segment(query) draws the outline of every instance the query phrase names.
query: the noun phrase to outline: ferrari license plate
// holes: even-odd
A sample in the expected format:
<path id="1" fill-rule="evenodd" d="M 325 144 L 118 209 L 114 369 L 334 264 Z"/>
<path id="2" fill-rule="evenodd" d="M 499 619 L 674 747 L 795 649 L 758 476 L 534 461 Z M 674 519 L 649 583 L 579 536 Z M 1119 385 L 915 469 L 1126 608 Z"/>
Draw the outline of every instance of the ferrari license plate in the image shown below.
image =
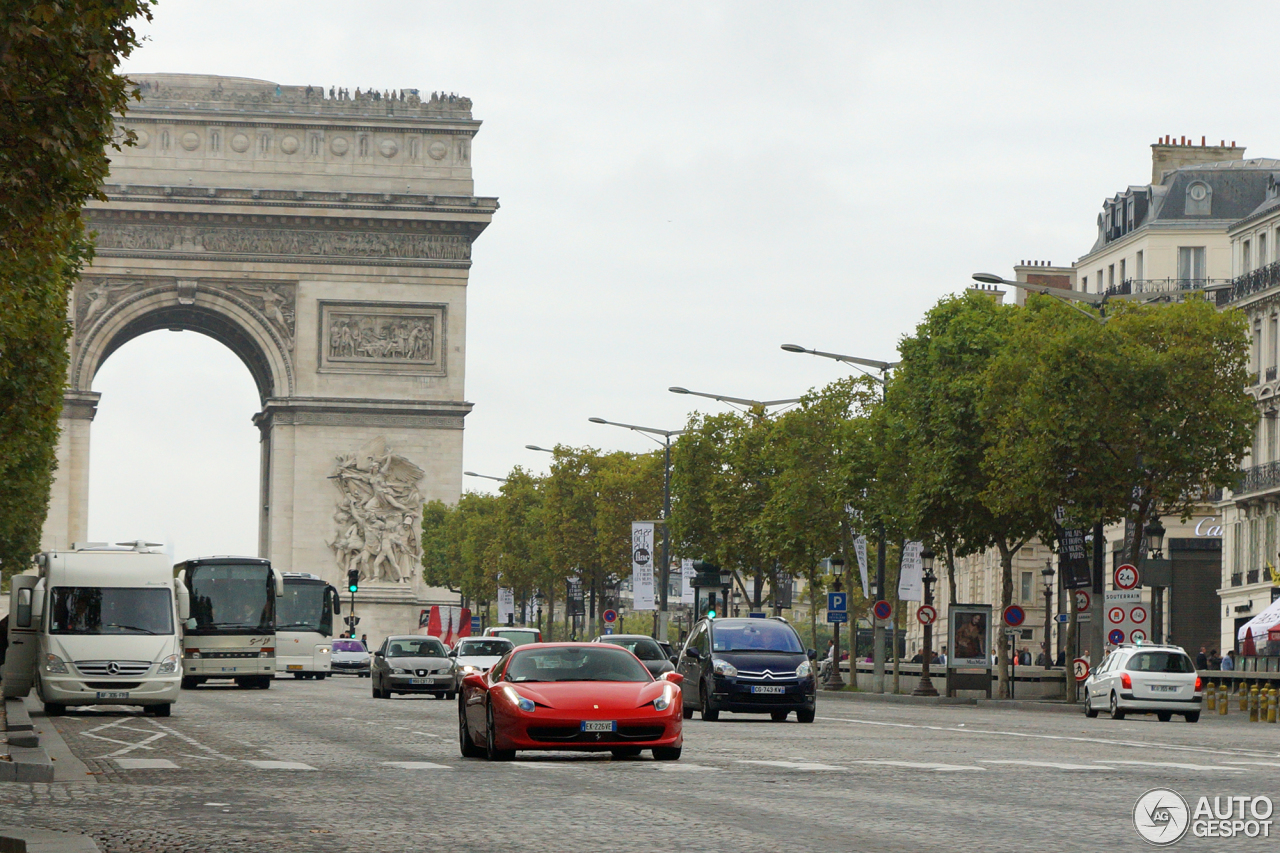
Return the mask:
<path id="1" fill-rule="evenodd" d="M 753 685 L 750 691 L 754 694 L 783 694 L 785 690 L 784 686 L 772 685 Z"/>
<path id="2" fill-rule="evenodd" d="M 616 721 L 582 721 L 582 732 L 614 732 L 616 729 Z"/>
<path id="3" fill-rule="evenodd" d="M 303 668 L 303 666 L 299 664 L 297 665 L 288 665 L 287 668 L 288 671 L 301 671 Z"/>
<path id="4" fill-rule="evenodd" d="M 129 692 L 108 692 L 100 691 L 96 693 L 96 699 L 129 699 Z"/>

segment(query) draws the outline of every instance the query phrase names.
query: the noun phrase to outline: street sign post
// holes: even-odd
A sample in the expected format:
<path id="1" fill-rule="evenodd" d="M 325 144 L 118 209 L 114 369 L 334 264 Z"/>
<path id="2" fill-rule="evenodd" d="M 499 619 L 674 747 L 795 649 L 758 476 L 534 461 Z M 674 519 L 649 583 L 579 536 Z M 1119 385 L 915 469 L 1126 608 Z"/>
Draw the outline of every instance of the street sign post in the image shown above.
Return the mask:
<path id="1" fill-rule="evenodd" d="M 1003 612 L 1003 618 L 1006 625 L 1011 628 L 1016 628 L 1022 625 L 1025 620 L 1026 613 L 1021 606 L 1015 605 L 1009 605 Z"/>
<path id="2" fill-rule="evenodd" d="M 1089 611 L 1091 603 L 1091 597 L 1089 591 L 1081 589 L 1074 592 L 1075 600 L 1075 605 L 1077 614 L 1081 614 Z"/>
<path id="3" fill-rule="evenodd" d="M 827 613 L 827 623 L 832 624 L 848 624 L 848 611 L 829 611 Z"/>
<path id="4" fill-rule="evenodd" d="M 892 607 L 887 601 L 881 600 L 875 603 L 873 607 L 873 614 L 876 619 L 883 621 L 889 620 L 892 614 Z"/>
<path id="5" fill-rule="evenodd" d="M 1103 610 L 1106 620 L 1105 629 L 1107 641 L 1113 645 L 1125 642 L 1144 642 L 1150 635 L 1150 608 L 1143 598 L 1143 592 L 1138 589 L 1108 591 L 1104 593 Z M 1117 580 L 1125 567 L 1121 566 L 1116 570 Z"/>
<path id="6" fill-rule="evenodd" d="M 847 611 L 847 592 L 828 592 L 828 603 L 827 607 L 828 611 Z"/>
<path id="7" fill-rule="evenodd" d="M 607 625 L 604 630 L 604 635 L 613 635 L 613 628 L 611 625 Z"/>
<path id="8" fill-rule="evenodd" d="M 479 616 L 471 616 L 471 630 L 473 635 L 478 634 L 481 630 L 481 620 Z"/>

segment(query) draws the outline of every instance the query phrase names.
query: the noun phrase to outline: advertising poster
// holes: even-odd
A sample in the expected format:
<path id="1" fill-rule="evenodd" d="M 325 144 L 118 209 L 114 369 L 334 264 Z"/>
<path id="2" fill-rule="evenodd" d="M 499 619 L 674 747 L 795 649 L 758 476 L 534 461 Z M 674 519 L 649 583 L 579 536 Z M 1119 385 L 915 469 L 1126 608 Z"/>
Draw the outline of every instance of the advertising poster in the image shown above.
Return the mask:
<path id="1" fill-rule="evenodd" d="M 681 590 L 680 603 L 686 605 L 691 605 L 695 604 L 695 588 L 693 584 L 696 577 L 696 572 L 693 566 L 694 560 L 690 559 L 682 559 L 681 564 Z"/>
<path id="2" fill-rule="evenodd" d="M 923 566 L 921 558 L 923 547 L 922 543 L 918 541 L 909 541 L 904 544 L 898 587 L 898 601 L 923 601 Z"/>
<path id="3" fill-rule="evenodd" d="M 949 607 L 948 630 L 949 636 L 947 665 L 951 668 L 991 668 L 992 636 L 991 606 L 987 605 L 957 605 Z"/>

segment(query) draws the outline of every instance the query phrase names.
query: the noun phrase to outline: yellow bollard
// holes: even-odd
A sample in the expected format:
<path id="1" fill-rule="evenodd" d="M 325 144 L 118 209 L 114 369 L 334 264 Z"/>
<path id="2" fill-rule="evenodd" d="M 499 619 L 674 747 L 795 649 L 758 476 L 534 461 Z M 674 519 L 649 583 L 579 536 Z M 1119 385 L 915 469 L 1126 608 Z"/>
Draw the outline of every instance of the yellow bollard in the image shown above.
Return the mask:
<path id="1" fill-rule="evenodd" d="M 1259 718 L 1258 695 L 1258 688 L 1255 683 L 1248 692 L 1249 710 L 1249 722 L 1258 722 Z"/>
<path id="2" fill-rule="evenodd" d="M 1211 681 L 1207 686 L 1205 693 L 1206 709 L 1209 713 L 1216 711 L 1217 701 L 1216 685 Z"/>
<path id="3" fill-rule="evenodd" d="M 1229 710 L 1229 702 L 1227 682 L 1220 682 L 1218 686 L 1218 711 L 1219 715 L 1227 715 Z"/>

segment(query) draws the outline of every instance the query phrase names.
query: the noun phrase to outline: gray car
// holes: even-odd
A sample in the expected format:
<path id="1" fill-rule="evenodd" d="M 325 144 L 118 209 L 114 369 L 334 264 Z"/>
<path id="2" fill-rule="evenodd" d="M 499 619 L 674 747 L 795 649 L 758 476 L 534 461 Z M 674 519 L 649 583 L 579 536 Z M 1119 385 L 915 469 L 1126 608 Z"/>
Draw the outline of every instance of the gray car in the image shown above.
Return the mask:
<path id="1" fill-rule="evenodd" d="M 394 694 L 423 693 L 451 699 L 455 696 L 453 663 L 439 638 L 416 635 L 389 636 L 374 654 L 371 674 L 373 698 L 388 699 Z"/>
<path id="2" fill-rule="evenodd" d="M 606 643 L 620 646 L 632 652 L 644 665 L 655 678 L 674 669 L 667 655 L 664 654 L 658 642 L 646 635 L 619 634 L 597 636 L 592 642 L 599 643 Z"/>

